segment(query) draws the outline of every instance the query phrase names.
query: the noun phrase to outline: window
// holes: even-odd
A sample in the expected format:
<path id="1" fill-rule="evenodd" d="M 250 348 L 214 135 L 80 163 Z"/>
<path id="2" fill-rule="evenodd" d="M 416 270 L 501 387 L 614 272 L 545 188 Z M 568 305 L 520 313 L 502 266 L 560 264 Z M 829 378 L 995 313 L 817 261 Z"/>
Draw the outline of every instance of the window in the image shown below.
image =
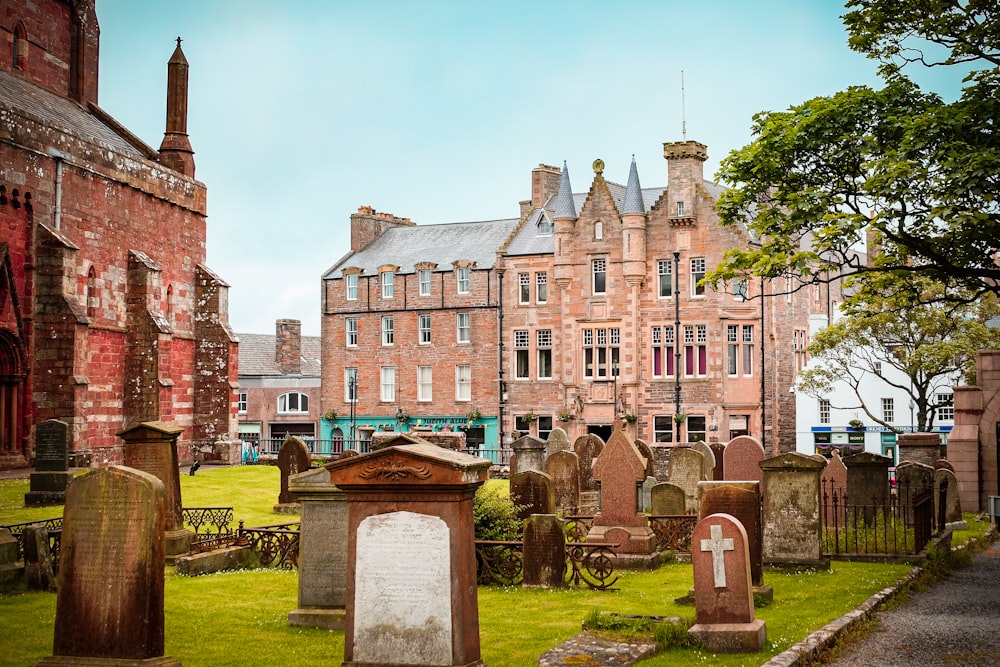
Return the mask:
<path id="1" fill-rule="evenodd" d="M 351 403 L 358 401 L 358 368 L 349 367 L 344 369 L 344 392 L 345 402 Z"/>
<path id="2" fill-rule="evenodd" d="M 431 341 L 431 314 L 421 314 L 418 318 L 419 344 L 429 344 Z"/>
<path id="3" fill-rule="evenodd" d="M 676 213 L 677 217 L 683 217 L 685 213 L 685 205 L 683 201 L 678 201 L 676 204 Z"/>
<path id="4" fill-rule="evenodd" d="M 895 422 L 894 407 L 894 399 L 890 397 L 884 397 L 881 399 L 882 415 L 883 421 L 890 423 Z"/>
<path id="5" fill-rule="evenodd" d="M 699 377 L 707 375 L 707 325 L 684 325 L 685 375 L 691 377 Z"/>
<path id="6" fill-rule="evenodd" d="M 471 342 L 471 315 L 468 313 L 458 313 L 456 318 L 457 326 L 457 342 L 462 343 L 467 343 Z"/>
<path id="7" fill-rule="evenodd" d="M 417 386 L 418 390 L 417 400 L 421 402 L 428 402 L 432 401 L 432 366 L 417 366 Z"/>
<path id="8" fill-rule="evenodd" d="M 706 442 L 706 417 L 703 415 L 691 415 L 686 418 L 686 442 Z"/>
<path id="9" fill-rule="evenodd" d="M 658 281 L 659 297 L 664 298 L 672 297 L 673 293 L 672 268 L 672 264 L 670 260 L 658 260 Z"/>
<path id="10" fill-rule="evenodd" d="M 606 294 L 606 259 L 595 259 L 592 263 L 592 267 L 593 281 L 592 285 L 593 289 L 593 294 Z"/>
<path id="11" fill-rule="evenodd" d="M 456 386 L 456 390 L 455 397 L 456 401 L 471 401 L 471 387 L 472 383 L 471 376 L 472 365 L 457 365 L 455 374 Z"/>
<path id="12" fill-rule="evenodd" d="M 237 394 L 237 412 L 240 414 L 247 414 L 247 391 L 238 391 Z"/>
<path id="13" fill-rule="evenodd" d="M 604 329 L 597 329 L 585 328 L 583 332 L 584 364 L 584 377 L 592 379 L 606 379 L 617 376 L 619 363 L 620 330 L 616 328 Z"/>
<path id="14" fill-rule="evenodd" d="M 383 316 L 381 319 L 382 345 L 385 346 L 390 346 L 394 344 L 394 320 L 392 316 Z"/>
<path id="15" fill-rule="evenodd" d="M 429 296 L 431 293 L 431 269 L 421 269 L 418 273 L 419 296 Z"/>
<path id="16" fill-rule="evenodd" d="M 754 346 L 753 325 L 742 325 L 742 338 L 743 346 L 742 363 L 742 372 L 744 376 L 753 376 L 753 356 Z"/>
<path id="17" fill-rule="evenodd" d="M 519 286 L 519 295 L 518 300 L 520 304 L 528 304 L 530 300 L 530 276 L 527 272 L 518 274 Z"/>
<path id="18" fill-rule="evenodd" d="M 515 379 L 526 379 L 530 377 L 529 358 L 529 332 L 526 330 L 514 330 L 514 337 L 515 359 Z"/>
<path id="19" fill-rule="evenodd" d="M 470 269 L 467 267 L 459 267 L 457 270 L 457 291 L 461 294 L 467 294 L 470 290 Z"/>
<path id="20" fill-rule="evenodd" d="M 543 440 L 547 440 L 553 428 L 553 419 L 551 415 L 544 416 L 540 415 L 537 420 L 537 437 Z"/>
<path id="21" fill-rule="evenodd" d="M 554 231 L 554 226 L 551 220 L 543 212 L 537 224 L 537 232 L 539 236 L 551 236 Z"/>
<path id="22" fill-rule="evenodd" d="M 796 363 L 796 369 L 801 370 L 805 368 L 808 359 L 806 350 L 807 342 L 806 331 L 801 329 L 797 329 L 793 331 L 793 347 Z M 881 362 L 875 362 L 875 373 L 881 375 Z"/>
<path id="23" fill-rule="evenodd" d="M 396 371 L 395 367 L 387 366 L 380 368 L 380 400 L 384 402 L 391 402 L 395 401 L 396 395 Z"/>
<path id="24" fill-rule="evenodd" d="M 536 303 L 547 303 L 547 272 L 540 272 L 536 274 Z"/>
<path id="25" fill-rule="evenodd" d="M 277 410 L 279 414 L 283 414 L 296 413 L 294 414 L 306 413 L 309 411 L 308 400 L 308 395 L 298 392 L 289 392 L 284 394 L 279 395 L 277 403 Z"/>
<path id="26" fill-rule="evenodd" d="M 880 361 L 876 361 L 873 365 L 873 369 L 874 373 L 878 376 L 882 376 L 882 362 Z"/>
<path id="27" fill-rule="evenodd" d="M 691 296 L 704 296 L 705 292 L 705 287 L 697 283 L 705 277 L 706 269 L 706 262 L 705 258 L 692 258 L 690 267 L 691 269 Z"/>
<path id="28" fill-rule="evenodd" d="M 357 347 L 358 343 L 358 319 L 354 317 L 350 317 L 345 319 L 346 347 Z"/>
<path id="29" fill-rule="evenodd" d="M 738 371 L 738 354 L 739 348 L 737 343 L 738 329 L 738 325 L 727 325 L 727 371 L 729 376 L 736 376 Z"/>
<path id="30" fill-rule="evenodd" d="M 954 395 L 951 393 L 937 393 L 935 396 L 935 406 L 937 419 L 944 421 L 949 421 L 954 420 Z"/>
<path id="31" fill-rule="evenodd" d="M 381 275 L 382 297 L 388 299 L 394 297 L 394 274 L 391 272 L 382 272 Z"/>
<path id="32" fill-rule="evenodd" d="M 829 399 L 818 399 L 818 408 L 819 424 L 830 424 L 831 407 Z"/>
<path id="33" fill-rule="evenodd" d="M 28 45 L 26 31 L 22 22 L 18 22 L 13 31 L 12 48 L 12 64 L 15 69 L 24 69 Z"/>
<path id="34" fill-rule="evenodd" d="M 748 281 L 744 279 L 740 280 L 735 280 L 733 283 L 733 289 L 732 293 L 735 301 L 745 301 L 748 297 Z"/>
<path id="35" fill-rule="evenodd" d="M 346 300 L 358 300 L 358 274 L 349 274 L 345 276 L 346 294 Z"/>
<path id="36" fill-rule="evenodd" d="M 531 421 L 525 418 L 526 415 L 515 415 L 515 430 L 521 433 L 528 433 L 531 428 Z"/>
<path id="37" fill-rule="evenodd" d="M 603 222 L 599 221 L 594 224 L 594 236 L 595 240 L 603 240 Z"/>
<path id="38" fill-rule="evenodd" d="M 674 424 L 672 416 L 662 415 L 654 416 L 654 442 L 673 442 L 673 426 Z"/>
<path id="39" fill-rule="evenodd" d="M 652 331 L 652 355 L 653 377 L 657 378 L 670 377 L 674 375 L 675 357 L 674 345 L 675 341 L 675 332 L 673 326 L 653 326 Z"/>
<path id="40" fill-rule="evenodd" d="M 551 379 L 552 375 L 552 330 L 538 330 L 537 335 L 538 379 Z"/>

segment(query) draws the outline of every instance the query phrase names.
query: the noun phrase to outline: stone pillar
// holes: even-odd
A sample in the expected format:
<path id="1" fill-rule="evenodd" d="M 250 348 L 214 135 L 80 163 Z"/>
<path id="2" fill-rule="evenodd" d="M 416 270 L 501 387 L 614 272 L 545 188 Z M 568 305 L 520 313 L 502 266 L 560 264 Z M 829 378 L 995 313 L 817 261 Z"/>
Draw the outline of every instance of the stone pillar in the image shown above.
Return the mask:
<path id="1" fill-rule="evenodd" d="M 908 461 L 925 464 L 933 467 L 934 462 L 941 457 L 941 439 L 938 433 L 908 433 L 900 435 L 897 441 L 898 459 L 900 463 Z"/>

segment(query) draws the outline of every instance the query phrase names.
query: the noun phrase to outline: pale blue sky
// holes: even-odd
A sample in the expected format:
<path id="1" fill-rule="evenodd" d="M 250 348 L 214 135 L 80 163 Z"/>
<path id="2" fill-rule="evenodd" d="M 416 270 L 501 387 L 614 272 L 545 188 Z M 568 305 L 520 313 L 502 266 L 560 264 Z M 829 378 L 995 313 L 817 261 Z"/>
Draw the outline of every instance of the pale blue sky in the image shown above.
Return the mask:
<path id="1" fill-rule="evenodd" d="M 273 333 L 276 318 L 302 319 L 304 334 L 320 334 L 320 275 L 349 250 L 349 216 L 363 205 L 412 219 L 419 224 L 517 217 L 519 201 L 530 196 L 530 170 L 539 164 L 568 165 L 575 191 L 588 189 L 595 157 L 605 160 L 607 179 L 625 184 L 630 156 L 635 154 L 643 187 L 666 185 L 662 142 L 682 140 L 681 70 L 685 77 L 687 138 L 708 144 L 707 177 L 727 153 L 748 143 L 753 113 L 777 110 L 857 84 L 877 84 L 875 64 L 847 49 L 840 2 L 825 0 L 679 2 L 672 0 L 605 2 L 499 0 L 495 2 L 421 1 L 97 0 L 101 36 L 100 105 L 149 144 L 158 148 L 164 129 L 166 64 L 180 35 L 190 67 L 189 130 L 199 177 L 208 187 L 208 265 L 230 284 L 230 321 L 236 332 Z M 941 72 L 935 85 L 957 91 L 956 72 Z"/>

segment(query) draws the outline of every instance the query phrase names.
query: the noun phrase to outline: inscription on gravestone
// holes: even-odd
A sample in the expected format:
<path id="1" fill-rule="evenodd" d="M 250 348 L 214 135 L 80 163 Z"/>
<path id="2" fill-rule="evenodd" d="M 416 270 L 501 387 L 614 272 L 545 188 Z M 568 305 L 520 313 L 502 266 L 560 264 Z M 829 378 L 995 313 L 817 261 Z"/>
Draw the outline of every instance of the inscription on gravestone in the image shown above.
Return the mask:
<path id="1" fill-rule="evenodd" d="M 35 458 L 35 471 L 68 471 L 68 424 L 58 420 L 47 420 L 36 427 Z"/>

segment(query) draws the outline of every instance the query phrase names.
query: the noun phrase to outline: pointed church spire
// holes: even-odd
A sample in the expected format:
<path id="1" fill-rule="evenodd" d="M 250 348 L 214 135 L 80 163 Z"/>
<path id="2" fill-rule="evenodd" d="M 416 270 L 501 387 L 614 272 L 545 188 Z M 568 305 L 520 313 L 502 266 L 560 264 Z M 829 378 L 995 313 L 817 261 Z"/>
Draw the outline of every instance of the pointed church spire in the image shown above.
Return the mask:
<path id="1" fill-rule="evenodd" d="M 644 204 L 634 155 L 633 154 L 624 199 L 624 203 L 622 215 L 639 213 L 642 214 L 646 213 Z"/>
<path id="2" fill-rule="evenodd" d="M 564 162 L 560 182 L 559 190 L 556 196 L 553 213 L 553 219 L 577 219 L 577 213 L 575 207 L 566 160 Z"/>
<path id="3" fill-rule="evenodd" d="M 160 148 L 159 162 L 172 169 L 193 178 L 195 173 L 195 167 L 192 150 L 187 133 L 188 79 L 188 63 L 181 47 L 182 38 L 178 37 L 176 47 L 168 63 L 167 101 L 166 114 L 166 132 Z"/>

